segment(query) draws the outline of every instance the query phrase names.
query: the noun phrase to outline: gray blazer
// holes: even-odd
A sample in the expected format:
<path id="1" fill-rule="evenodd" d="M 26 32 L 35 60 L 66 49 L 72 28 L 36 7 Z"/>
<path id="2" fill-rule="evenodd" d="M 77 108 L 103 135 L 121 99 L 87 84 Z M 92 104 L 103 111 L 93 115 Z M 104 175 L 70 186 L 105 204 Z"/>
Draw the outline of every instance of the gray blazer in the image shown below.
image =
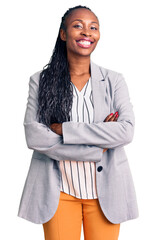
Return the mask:
<path id="1" fill-rule="evenodd" d="M 19 205 L 18 216 L 36 224 L 42 224 L 50 220 L 54 215 L 58 206 L 60 194 L 60 184 L 61 174 L 59 166 L 60 160 L 89 161 L 96 162 L 96 172 L 97 190 L 99 203 L 104 214 L 109 221 L 116 224 L 132 219 L 136 219 L 139 215 L 135 189 L 130 168 L 124 146 L 128 144 L 132 141 L 134 133 L 135 119 L 132 106 L 130 99 L 127 85 L 122 74 L 99 66 L 90 60 L 91 74 L 91 81 L 93 94 L 94 110 L 94 118 L 93 123 L 75 122 L 70 121 L 62 123 L 63 137 L 57 134 L 41 123 L 39 123 L 36 117 L 39 80 L 39 75 L 41 71 L 36 72 L 30 77 L 29 86 L 29 92 L 23 126 L 24 125 L 26 141 L 28 148 L 33 150 L 32 158 Z M 118 111 L 119 115 L 117 122 L 103 122 L 107 115 Z M 104 148 L 109 148 L 106 152 L 102 153 Z"/>

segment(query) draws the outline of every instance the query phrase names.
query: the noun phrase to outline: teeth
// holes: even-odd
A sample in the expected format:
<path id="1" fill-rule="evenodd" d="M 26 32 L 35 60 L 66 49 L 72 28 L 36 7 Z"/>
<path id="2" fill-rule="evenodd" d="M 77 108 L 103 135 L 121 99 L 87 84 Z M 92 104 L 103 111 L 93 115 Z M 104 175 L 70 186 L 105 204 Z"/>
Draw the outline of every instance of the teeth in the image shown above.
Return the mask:
<path id="1" fill-rule="evenodd" d="M 81 41 L 78 41 L 80 44 L 89 45 L 92 43 L 88 41 L 79 40 Z"/>

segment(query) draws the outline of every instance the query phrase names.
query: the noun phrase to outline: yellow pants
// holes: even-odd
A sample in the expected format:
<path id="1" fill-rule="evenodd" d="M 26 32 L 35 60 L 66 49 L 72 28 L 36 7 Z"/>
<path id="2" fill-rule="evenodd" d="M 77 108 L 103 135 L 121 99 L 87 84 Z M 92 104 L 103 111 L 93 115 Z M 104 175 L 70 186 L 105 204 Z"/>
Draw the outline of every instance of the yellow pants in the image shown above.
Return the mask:
<path id="1" fill-rule="evenodd" d="M 102 211 L 99 204 L 98 199 L 79 199 L 64 192 L 60 192 L 60 196 L 59 203 L 58 207 L 53 217 L 47 222 L 43 224 L 45 240 L 80 240 L 82 223 L 83 221 L 84 240 L 117 240 L 119 235 L 120 224 L 114 224 L 107 220 Z"/>

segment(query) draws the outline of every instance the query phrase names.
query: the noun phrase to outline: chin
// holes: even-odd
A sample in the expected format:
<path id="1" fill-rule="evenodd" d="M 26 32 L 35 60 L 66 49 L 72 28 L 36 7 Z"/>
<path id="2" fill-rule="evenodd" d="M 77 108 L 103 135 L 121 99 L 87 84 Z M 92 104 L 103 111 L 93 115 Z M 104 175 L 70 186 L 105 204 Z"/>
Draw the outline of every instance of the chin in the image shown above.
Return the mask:
<path id="1" fill-rule="evenodd" d="M 84 53 L 79 53 L 81 52 L 77 53 L 77 56 L 87 57 L 91 55 L 92 52 Z"/>
<path id="2" fill-rule="evenodd" d="M 83 49 L 79 51 L 77 51 L 77 54 L 82 55 L 86 56 L 85 55 L 87 56 L 91 54 L 94 50 L 95 49 L 89 50 L 91 49 Z"/>

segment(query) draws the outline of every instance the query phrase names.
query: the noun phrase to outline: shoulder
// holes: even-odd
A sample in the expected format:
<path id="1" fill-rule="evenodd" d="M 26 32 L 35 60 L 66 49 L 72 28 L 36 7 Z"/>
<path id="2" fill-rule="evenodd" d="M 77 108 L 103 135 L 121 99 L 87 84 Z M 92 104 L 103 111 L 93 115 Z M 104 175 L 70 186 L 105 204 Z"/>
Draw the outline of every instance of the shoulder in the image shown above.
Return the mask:
<path id="1" fill-rule="evenodd" d="M 38 93 L 39 84 L 40 72 L 41 74 L 42 70 L 38 70 L 40 71 L 35 72 L 31 75 L 30 75 L 28 84 L 29 86 L 29 90 L 31 93 L 32 91 L 34 95 L 37 91 Z"/>
<path id="2" fill-rule="evenodd" d="M 41 70 L 38 71 L 33 73 L 30 77 L 30 81 L 32 81 L 36 83 L 38 86 L 40 75 L 40 73 L 43 71 Z"/>
<path id="3" fill-rule="evenodd" d="M 104 75 L 109 77 L 112 78 L 116 78 L 120 75 L 122 75 L 122 73 L 115 70 L 104 67 L 105 66 L 98 65 L 100 69 Z"/>
<path id="4" fill-rule="evenodd" d="M 30 74 L 29 81 L 29 88 L 35 90 L 33 91 L 37 91 L 37 90 L 39 86 L 39 82 L 40 74 L 42 71 L 43 70 L 41 70 L 34 72 L 31 76 Z"/>
<path id="5" fill-rule="evenodd" d="M 120 72 L 112 69 L 110 69 L 100 65 L 97 65 L 99 68 L 103 76 L 103 78 L 111 83 L 116 85 L 117 83 L 121 82 L 125 82 L 125 79 L 123 73 Z"/>

